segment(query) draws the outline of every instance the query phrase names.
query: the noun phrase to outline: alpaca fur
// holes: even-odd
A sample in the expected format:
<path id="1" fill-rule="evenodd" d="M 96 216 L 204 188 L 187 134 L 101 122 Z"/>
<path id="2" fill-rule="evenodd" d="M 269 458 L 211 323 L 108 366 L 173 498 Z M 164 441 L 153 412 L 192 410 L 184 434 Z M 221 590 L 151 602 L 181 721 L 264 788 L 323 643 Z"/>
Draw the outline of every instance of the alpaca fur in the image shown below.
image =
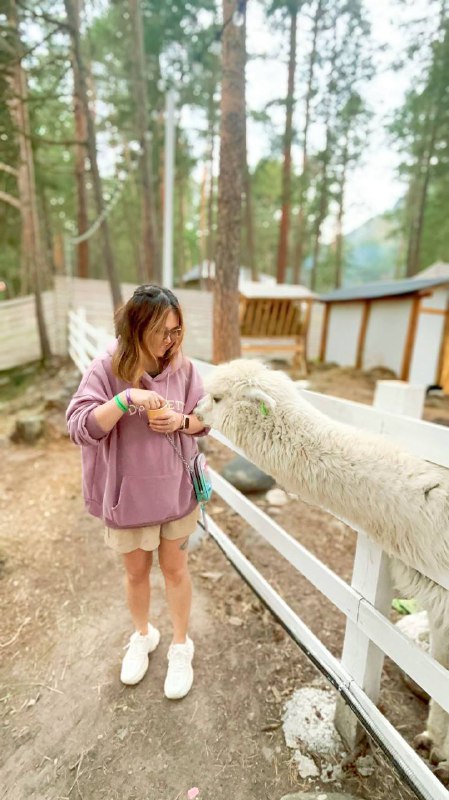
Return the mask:
<path id="1" fill-rule="evenodd" d="M 449 592 L 421 573 L 429 569 L 449 569 L 449 471 L 408 454 L 382 436 L 369 434 L 332 420 L 300 397 L 295 385 L 284 373 L 270 370 L 257 361 L 241 359 L 218 366 L 205 382 L 207 395 L 195 409 L 195 414 L 208 425 L 220 431 L 245 453 L 256 465 L 274 477 L 279 484 L 305 501 L 323 507 L 355 529 L 362 530 L 389 554 L 393 581 L 402 596 L 414 597 L 428 610 L 432 637 L 432 654 L 444 667 L 449 668 Z M 432 700 L 428 722 L 428 730 L 420 739 L 419 745 L 432 747 L 431 758 L 438 763 L 441 777 L 449 776 L 449 716 Z"/>

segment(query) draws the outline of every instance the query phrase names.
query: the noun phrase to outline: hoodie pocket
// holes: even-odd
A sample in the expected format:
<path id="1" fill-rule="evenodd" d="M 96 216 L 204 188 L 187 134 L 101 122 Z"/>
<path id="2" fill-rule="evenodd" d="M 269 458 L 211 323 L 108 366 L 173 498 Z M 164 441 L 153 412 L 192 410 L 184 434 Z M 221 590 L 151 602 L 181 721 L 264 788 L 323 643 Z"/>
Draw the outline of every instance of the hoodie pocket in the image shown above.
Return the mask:
<path id="1" fill-rule="evenodd" d="M 109 510 L 105 509 L 104 516 L 118 527 L 134 527 L 155 524 L 169 518 L 174 518 L 183 515 L 191 500 L 192 492 L 191 484 L 186 475 L 187 484 L 183 476 L 169 474 L 149 477 L 139 476 L 126 476 L 122 479 L 117 503 Z"/>

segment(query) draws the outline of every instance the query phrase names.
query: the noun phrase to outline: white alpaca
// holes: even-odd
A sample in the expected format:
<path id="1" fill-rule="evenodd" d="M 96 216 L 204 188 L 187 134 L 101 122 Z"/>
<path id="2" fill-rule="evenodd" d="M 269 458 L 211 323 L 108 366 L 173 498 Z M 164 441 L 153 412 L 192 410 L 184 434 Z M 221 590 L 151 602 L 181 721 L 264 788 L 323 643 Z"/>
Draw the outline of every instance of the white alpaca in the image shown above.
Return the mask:
<path id="1" fill-rule="evenodd" d="M 241 359 L 217 367 L 205 382 L 208 394 L 194 410 L 199 418 L 221 432 L 243 451 L 259 467 L 274 477 L 279 484 L 305 501 L 325 508 L 354 528 L 362 530 L 390 555 L 393 581 L 403 597 L 415 597 L 428 612 L 430 621 L 432 656 L 449 669 L 449 592 L 420 573 L 419 569 L 449 569 L 449 471 L 408 454 L 381 436 L 368 434 L 332 420 L 317 410 L 301 397 L 292 381 L 284 373 L 271 371 L 257 361 Z M 431 761 L 439 764 L 437 774 L 445 780 L 449 775 L 449 717 L 436 703 L 431 702 L 427 732 L 420 737 L 419 745 L 431 748 Z"/>

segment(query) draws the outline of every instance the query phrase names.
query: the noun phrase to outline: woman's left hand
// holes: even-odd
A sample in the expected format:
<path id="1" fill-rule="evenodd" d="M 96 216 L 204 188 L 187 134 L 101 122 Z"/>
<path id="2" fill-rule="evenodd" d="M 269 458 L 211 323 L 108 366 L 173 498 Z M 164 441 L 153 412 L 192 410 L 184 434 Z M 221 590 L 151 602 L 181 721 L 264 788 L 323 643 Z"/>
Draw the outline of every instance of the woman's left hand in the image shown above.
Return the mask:
<path id="1" fill-rule="evenodd" d="M 160 416 L 150 421 L 149 426 L 153 431 L 165 434 L 166 433 L 172 433 L 180 429 L 183 419 L 183 415 L 180 413 L 169 409 L 164 416 Z"/>

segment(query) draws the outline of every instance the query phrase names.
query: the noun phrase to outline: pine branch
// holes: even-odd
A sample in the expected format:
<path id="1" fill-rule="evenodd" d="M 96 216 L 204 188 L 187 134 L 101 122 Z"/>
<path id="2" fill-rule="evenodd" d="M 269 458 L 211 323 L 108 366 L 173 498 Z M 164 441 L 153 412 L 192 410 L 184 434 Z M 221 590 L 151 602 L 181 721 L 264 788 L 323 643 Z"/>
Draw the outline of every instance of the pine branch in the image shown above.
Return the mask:
<path id="1" fill-rule="evenodd" d="M 2 162 L 0 162 L 0 171 L 3 171 L 8 173 L 16 177 L 18 176 L 18 170 L 13 167 Z"/>
<path id="2" fill-rule="evenodd" d="M 17 0 L 17 5 L 22 8 L 22 10 L 26 12 L 35 19 L 39 20 L 43 20 L 51 24 L 64 29 L 70 32 L 72 29 L 69 23 L 65 21 L 52 17 L 44 12 L 43 11 L 39 13 L 35 11 L 31 8 L 27 7 L 26 3 L 21 0 Z"/>
<path id="3" fill-rule="evenodd" d="M 19 200 L 17 198 L 10 194 L 0 190 L 0 201 L 2 201 L 14 207 L 19 210 L 21 209 L 21 205 Z"/>

